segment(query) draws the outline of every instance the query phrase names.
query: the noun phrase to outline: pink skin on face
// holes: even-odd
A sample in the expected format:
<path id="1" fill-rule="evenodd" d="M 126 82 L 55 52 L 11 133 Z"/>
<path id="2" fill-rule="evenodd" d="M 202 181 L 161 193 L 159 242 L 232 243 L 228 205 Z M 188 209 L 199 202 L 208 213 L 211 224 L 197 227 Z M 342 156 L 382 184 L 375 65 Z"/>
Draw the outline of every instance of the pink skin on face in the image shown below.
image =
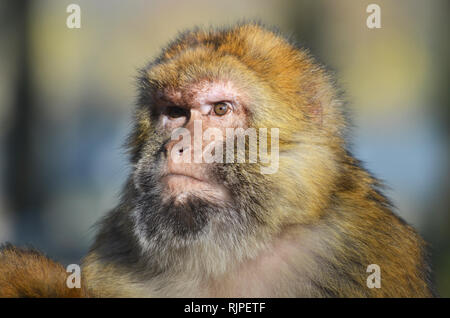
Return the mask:
<path id="1" fill-rule="evenodd" d="M 230 81 L 220 82 L 208 82 L 196 83 L 188 88 L 166 90 L 158 97 L 157 105 L 161 111 L 159 129 L 167 130 L 172 133 L 176 128 L 186 128 L 191 136 L 191 145 L 180 145 L 179 140 L 172 140 L 166 146 L 168 157 L 163 170 L 161 179 L 168 189 L 168 196 L 177 200 L 182 200 L 191 194 L 208 199 L 225 201 L 229 199 L 229 194 L 226 188 L 213 180 L 208 174 L 208 163 L 197 163 L 192 160 L 195 143 L 199 141 L 198 136 L 194 136 L 194 121 L 201 121 L 202 133 L 209 128 L 218 128 L 225 139 L 226 128 L 246 127 L 247 119 L 242 97 Z M 185 110 L 190 116 L 170 117 L 170 112 L 163 110 L 169 107 L 179 107 Z M 217 115 L 214 110 L 215 103 L 224 102 L 229 106 L 225 115 Z M 185 163 L 177 158 L 173 158 L 173 154 L 181 156 L 188 156 L 192 159 Z M 210 141 L 204 142 L 200 141 L 202 145 L 195 145 L 204 152 Z"/>

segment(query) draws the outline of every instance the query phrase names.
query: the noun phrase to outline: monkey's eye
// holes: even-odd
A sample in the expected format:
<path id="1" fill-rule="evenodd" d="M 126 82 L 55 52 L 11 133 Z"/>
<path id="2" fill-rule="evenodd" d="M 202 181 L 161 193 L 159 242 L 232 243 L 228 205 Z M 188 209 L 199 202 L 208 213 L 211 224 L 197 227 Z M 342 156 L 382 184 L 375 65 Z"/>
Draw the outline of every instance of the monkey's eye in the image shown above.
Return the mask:
<path id="1" fill-rule="evenodd" d="M 171 106 L 167 108 L 166 112 L 167 116 L 171 117 L 172 118 L 187 117 L 188 113 L 188 110 L 185 109 L 180 107 L 175 106 Z"/>
<path id="2" fill-rule="evenodd" d="M 215 114 L 219 116 L 223 116 L 223 115 L 227 114 L 230 108 L 229 104 L 225 102 L 219 102 L 214 104 L 214 110 Z"/>

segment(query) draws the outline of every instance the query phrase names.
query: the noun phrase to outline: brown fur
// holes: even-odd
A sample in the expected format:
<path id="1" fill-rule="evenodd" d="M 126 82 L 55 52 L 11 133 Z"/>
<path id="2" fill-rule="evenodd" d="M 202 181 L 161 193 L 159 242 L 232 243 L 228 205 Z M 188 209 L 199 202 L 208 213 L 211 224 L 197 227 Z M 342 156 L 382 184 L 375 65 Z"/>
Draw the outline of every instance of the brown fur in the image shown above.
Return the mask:
<path id="1" fill-rule="evenodd" d="M 69 288 L 65 285 L 68 274 L 61 264 L 57 263 L 35 250 L 31 249 L 22 249 L 7 245 L 0 249 L 0 297 L 30 297 L 34 298 L 39 297 L 49 298 L 58 297 L 75 298 L 87 296 L 83 288 Z"/>

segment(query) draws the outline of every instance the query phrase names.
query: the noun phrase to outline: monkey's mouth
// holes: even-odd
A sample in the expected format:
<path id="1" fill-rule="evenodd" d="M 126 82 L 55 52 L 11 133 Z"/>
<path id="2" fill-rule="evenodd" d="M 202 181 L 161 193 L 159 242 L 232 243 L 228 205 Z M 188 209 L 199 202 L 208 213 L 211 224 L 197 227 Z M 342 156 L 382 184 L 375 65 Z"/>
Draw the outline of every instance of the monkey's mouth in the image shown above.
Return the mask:
<path id="1" fill-rule="evenodd" d="M 177 197 L 181 196 L 185 197 L 189 192 L 197 197 L 207 198 L 211 199 L 213 198 L 221 200 L 229 200 L 229 195 L 227 189 L 223 186 L 215 183 L 203 178 L 200 178 L 191 174 L 187 174 L 175 172 L 171 172 L 162 176 L 161 180 L 167 187 L 169 195 Z"/>
<path id="2" fill-rule="evenodd" d="M 178 173 L 168 173 L 162 177 L 163 180 L 167 180 L 171 178 L 177 178 L 187 180 L 191 180 L 189 181 L 195 182 L 208 183 L 207 181 L 191 175 Z"/>
<path id="3" fill-rule="evenodd" d="M 214 186 L 205 179 L 200 178 L 191 174 L 180 173 L 176 172 L 171 172 L 162 176 L 161 180 L 167 187 L 172 194 L 183 193 L 195 191 L 196 193 L 200 192 L 208 192 Z"/>

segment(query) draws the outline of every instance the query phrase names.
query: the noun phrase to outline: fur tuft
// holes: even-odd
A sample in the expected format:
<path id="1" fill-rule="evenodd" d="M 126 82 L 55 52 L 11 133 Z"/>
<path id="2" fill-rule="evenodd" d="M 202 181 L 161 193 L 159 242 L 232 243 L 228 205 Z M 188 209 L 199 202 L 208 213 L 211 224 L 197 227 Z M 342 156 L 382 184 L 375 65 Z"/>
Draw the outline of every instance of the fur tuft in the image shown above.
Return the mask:
<path id="1" fill-rule="evenodd" d="M 8 244 L 0 248 L 0 297 L 27 298 L 75 298 L 87 296 L 83 289 L 73 288 L 66 287 L 66 281 L 68 274 L 62 265 L 53 261 L 41 253 L 33 249 L 18 248 Z"/>

